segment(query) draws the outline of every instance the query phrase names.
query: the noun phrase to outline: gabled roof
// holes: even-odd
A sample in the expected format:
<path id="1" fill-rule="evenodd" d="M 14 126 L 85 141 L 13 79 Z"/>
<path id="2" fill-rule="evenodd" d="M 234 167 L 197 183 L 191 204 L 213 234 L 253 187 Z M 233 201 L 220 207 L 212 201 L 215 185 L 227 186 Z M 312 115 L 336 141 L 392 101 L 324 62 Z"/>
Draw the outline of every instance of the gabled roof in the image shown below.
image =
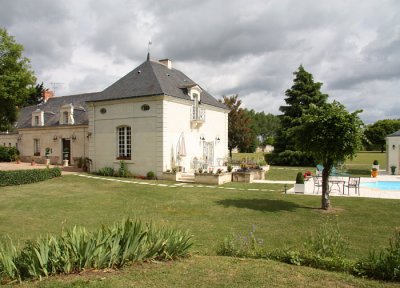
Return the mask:
<path id="1" fill-rule="evenodd" d="M 173 68 L 169 69 L 167 66 L 155 61 L 147 60 L 132 71 L 110 86 L 101 92 L 101 96 L 92 101 L 101 101 L 139 97 L 157 95 L 166 95 L 184 99 L 190 100 L 190 96 L 187 93 L 187 88 L 199 85 L 179 70 Z M 226 109 L 228 108 L 217 100 L 203 89 L 202 90 L 200 97 L 202 103 L 221 108 Z"/>
<path id="2" fill-rule="evenodd" d="M 396 137 L 400 136 L 400 130 L 398 131 L 393 133 L 387 136 L 388 137 Z"/>
<path id="3" fill-rule="evenodd" d="M 40 104 L 35 106 L 31 106 L 25 107 L 21 109 L 18 121 L 16 127 L 19 128 L 28 128 L 32 127 L 32 112 L 38 109 L 42 110 L 44 113 L 44 120 L 45 126 L 55 126 L 59 125 L 60 114 L 60 110 L 61 106 L 68 104 L 72 104 L 74 108 L 74 119 L 75 125 L 87 125 L 88 123 L 87 106 L 86 101 L 89 101 L 99 96 L 99 93 L 86 93 L 84 94 L 80 94 L 68 96 L 56 97 L 51 98 L 45 103 Z"/>

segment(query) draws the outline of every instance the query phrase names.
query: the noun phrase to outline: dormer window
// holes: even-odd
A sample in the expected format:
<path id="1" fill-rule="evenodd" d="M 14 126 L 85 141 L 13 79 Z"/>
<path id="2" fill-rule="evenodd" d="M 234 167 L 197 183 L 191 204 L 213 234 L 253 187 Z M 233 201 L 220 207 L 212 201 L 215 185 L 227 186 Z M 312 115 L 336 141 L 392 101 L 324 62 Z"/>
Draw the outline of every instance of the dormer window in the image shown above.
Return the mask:
<path id="1" fill-rule="evenodd" d="M 38 109 L 33 112 L 32 113 L 32 126 L 36 127 L 39 126 L 44 126 L 44 112 L 42 110 Z"/>
<path id="2" fill-rule="evenodd" d="M 67 114 L 69 114 L 66 110 L 64 113 L 63 111 L 63 116 L 64 122 L 63 120 L 64 124 L 68 124 L 69 122 L 69 115 Z"/>
<path id="3" fill-rule="evenodd" d="M 74 123 L 74 108 L 72 104 L 68 104 L 61 106 L 60 111 L 60 120 L 59 120 L 61 125 L 73 125 Z"/>

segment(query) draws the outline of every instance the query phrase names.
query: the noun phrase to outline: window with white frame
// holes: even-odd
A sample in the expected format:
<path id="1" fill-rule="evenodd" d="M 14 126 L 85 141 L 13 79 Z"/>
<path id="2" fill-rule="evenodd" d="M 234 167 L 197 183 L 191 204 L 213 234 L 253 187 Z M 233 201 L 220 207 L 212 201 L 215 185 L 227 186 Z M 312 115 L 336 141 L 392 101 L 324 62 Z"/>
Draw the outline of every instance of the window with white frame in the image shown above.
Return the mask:
<path id="1" fill-rule="evenodd" d="M 64 113 L 63 111 L 63 122 L 64 124 L 68 124 L 69 123 L 68 119 L 69 121 L 69 114 L 66 110 Z"/>
<path id="2" fill-rule="evenodd" d="M 34 139 L 34 156 L 40 156 L 40 139 Z"/>
<path id="3" fill-rule="evenodd" d="M 34 126 L 39 126 L 39 116 L 34 116 Z"/>
<path id="4" fill-rule="evenodd" d="M 117 146 L 118 144 L 118 150 L 117 159 L 131 159 L 131 127 L 129 126 L 122 126 L 117 128 L 117 133 L 118 141 Z"/>

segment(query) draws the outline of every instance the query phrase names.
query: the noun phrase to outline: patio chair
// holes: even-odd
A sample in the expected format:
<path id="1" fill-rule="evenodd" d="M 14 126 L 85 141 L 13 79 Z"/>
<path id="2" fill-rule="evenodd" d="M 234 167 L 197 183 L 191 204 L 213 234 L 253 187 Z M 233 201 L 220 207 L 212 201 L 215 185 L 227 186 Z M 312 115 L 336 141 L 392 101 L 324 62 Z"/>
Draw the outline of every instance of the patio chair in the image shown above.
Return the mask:
<path id="1" fill-rule="evenodd" d="M 317 188 L 317 192 L 316 192 L 318 195 L 320 188 L 322 188 L 322 177 L 318 176 L 312 176 L 314 184 L 313 193 L 314 193 L 316 188 Z"/>
<path id="2" fill-rule="evenodd" d="M 349 177 L 347 185 L 345 185 L 348 189 L 348 195 L 350 195 L 350 188 L 354 188 L 355 189 L 355 193 L 359 195 L 360 197 L 360 188 L 359 190 L 360 184 L 360 177 Z"/>

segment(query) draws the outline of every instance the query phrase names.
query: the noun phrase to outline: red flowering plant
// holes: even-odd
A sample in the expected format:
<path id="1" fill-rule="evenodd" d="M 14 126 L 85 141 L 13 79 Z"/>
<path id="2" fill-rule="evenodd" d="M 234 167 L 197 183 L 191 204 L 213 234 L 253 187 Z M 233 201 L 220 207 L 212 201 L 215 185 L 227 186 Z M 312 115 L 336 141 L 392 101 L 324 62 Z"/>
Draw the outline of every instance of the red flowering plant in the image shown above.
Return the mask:
<path id="1" fill-rule="evenodd" d="M 311 177 L 312 175 L 313 174 L 309 171 L 306 171 L 304 174 L 304 178 Z"/>

